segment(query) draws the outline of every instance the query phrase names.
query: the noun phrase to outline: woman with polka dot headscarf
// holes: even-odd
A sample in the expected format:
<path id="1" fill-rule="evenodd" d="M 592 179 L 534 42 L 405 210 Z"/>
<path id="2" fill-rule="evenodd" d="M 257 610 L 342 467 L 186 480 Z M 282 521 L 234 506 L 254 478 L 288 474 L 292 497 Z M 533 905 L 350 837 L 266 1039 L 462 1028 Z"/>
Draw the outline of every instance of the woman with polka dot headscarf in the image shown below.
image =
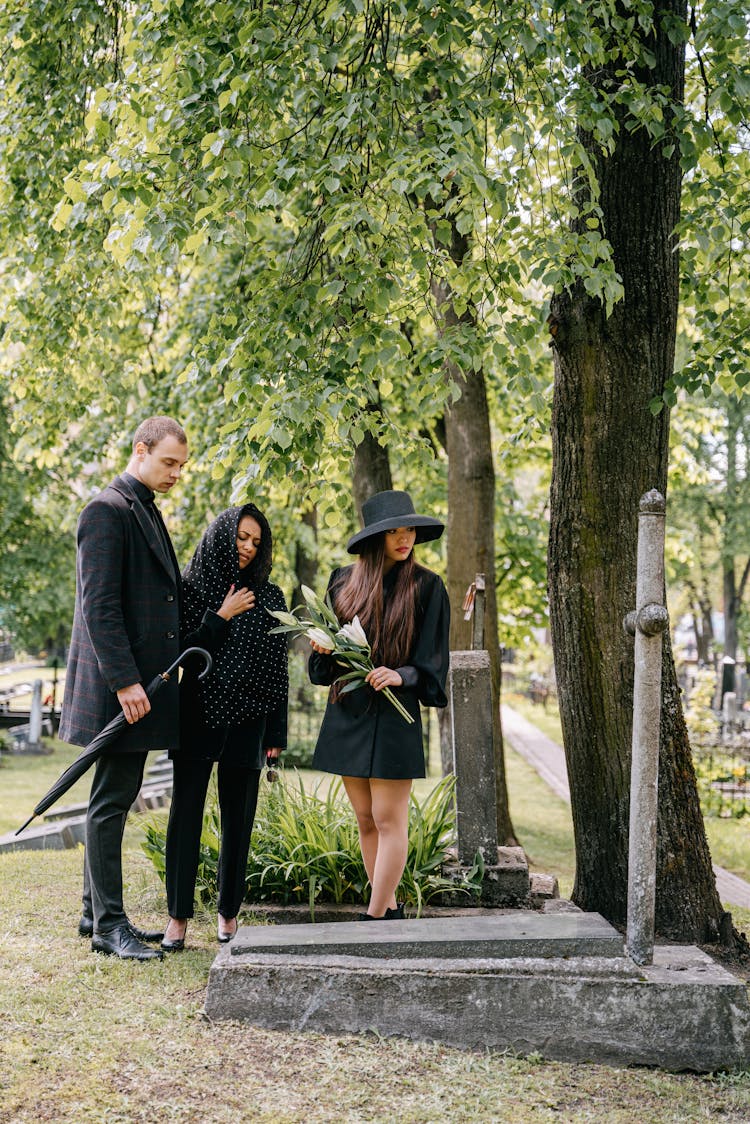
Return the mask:
<path id="1" fill-rule="evenodd" d="M 221 839 L 218 869 L 218 938 L 221 943 L 231 940 L 237 929 L 237 916 L 246 889 L 245 874 L 261 771 L 267 755 L 276 759 L 286 744 L 288 682 L 287 647 L 284 636 L 270 634 L 276 623 L 266 610 L 286 610 L 283 592 L 268 580 L 272 564 L 272 534 L 265 516 L 252 504 L 227 509 L 209 526 L 183 576 L 184 643 L 205 646 L 213 655 L 213 671 L 199 683 L 188 668 L 181 684 L 181 745 L 173 756 L 174 784 L 166 842 L 166 885 L 170 919 L 161 947 L 166 951 L 182 950 L 188 921 L 192 914 L 206 791 L 214 762 L 218 762 L 217 778 L 221 820 Z"/>

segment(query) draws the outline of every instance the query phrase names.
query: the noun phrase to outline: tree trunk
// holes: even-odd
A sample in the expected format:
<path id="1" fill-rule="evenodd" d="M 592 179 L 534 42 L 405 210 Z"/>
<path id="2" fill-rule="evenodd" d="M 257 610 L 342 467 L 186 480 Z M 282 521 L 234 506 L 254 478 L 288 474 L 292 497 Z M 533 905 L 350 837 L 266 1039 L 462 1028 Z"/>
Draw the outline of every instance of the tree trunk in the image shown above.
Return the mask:
<path id="1" fill-rule="evenodd" d="M 451 629 L 451 650 L 462 650 L 472 647 L 472 622 L 465 622 L 460 609 L 467 589 L 478 573 L 485 574 L 486 592 L 484 645 L 489 653 L 492 673 L 493 733 L 498 844 L 513 845 L 517 843 L 509 811 L 500 711 L 501 683 L 501 651 L 498 637 L 495 580 L 494 508 L 495 496 L 495 479 L 492 458 L 489 417 L 483 372 L 472 372 L 464 376 L 455 369 L 450 375 L 461 387 L 461 396 L 446 413 L 446 434 L 449 462 L 448 485 L 448 553 L 447 586 L 452 608 Z"/>
<path id="2" fill-rule="evenodd" d="M 673 231 L 679 215 L 681 180 L 678 151 L 667 157 L 642 128 L 629 129 L 622 119 L 614 152 L 597 163 L 605 228 L 626 294 L 608 319 L 600 302 L 588 296 L 581 285 L 554 298 L 550 320 L 555 356 L 549 581 L 550 612 L 561 715 L 570 783 L 577 858 L 573 900 L 585 910 L 597 911 L 618 925 L 626 921 L 630 760 L 634 668 L 632 640 L 623 632 L 623 616 L 634 607 L 639 496 L 654 486 L 666 495 L 669 418 L 666 409 L 654 418 L 649 407 L 673 371 L 678 292 L 678 262 Z M 659 783 L 656 922 L 660 936 L 691 941 L 716 940 L 723 911 L 716 892 L 668 634 L 664 646 Z M 665 85 L 678 103 L 683 96 L 684 53 L 659 25 L 649 45 L 656 57 L 656 67 L 637 76 L 648 85 Z M 616 83 L 617 64 L 595 76 L 598 84 Z M 667 15 L 685 16 L 684 3 L 666 0 Z M 590 136 L 581 132 L 581 141 L 591 149 Z"/>
<path id="3" fill-rule="evenodd" d="M 691 582 L 686 582 L 686 586 L 690 593 L 697 661 L 699 665 L 708 665 L 712 660 L 713 631 L 712 612 L 710 596 L 706 587 L 705 577 L 701 574 L 701 588 L 700 592 Z"/>
<path id="4" fill-rule="evenodd" d="M 722 560 L 724 626 L 724 656 L 736 661 L 738 640 L 737 631 L 739 604 L 736 580 L 735 555 L 738 526 L 738 490 L 737 459 L 740 419 L 740 411 L 736 403 L 728 398 L 726 411 L 727 431 L 726 456 L 726 489 L 725 524 L 723 529 Z"/>
<path id="5" fill-rule="evenodd" d="M 393 488 L 388 452 L 370 432 L 366 431 L 363 439 L 355 449 L 352 471 L 352 489 L 358 515 L 362 523 L 362 504 L 371 496 L 381 491 L 389 490 Z M 372 406 L 372 410 L 379 410 L 378 406 Z"/>
<path id="6" fill-rule="evenodd" d="M 500 710 L 501 686 L 501 650 L 498 637 L 495 565 L 495 481 L 489 412 L 483 370 L 462 371 L 450 363 L 446 373 L 460 388 L 462 394 L 445 412 L 445 430 L 448 459 L 448 537 L 447 586 L 452 610 L 450 640 L 451 650 L 471 649 L 472 624 L 464 621 L 460 608 L 467 590 L 477 573 L 484 573 L 486 585 L 485 634 L 484 644 L 489 653 L 492 676 L 493 751 L 494 755 L 498 844 L 513 845 L 517 843 L 509 811 Z M 434 279 L 432 289 L 445 326 L 454 327 L 460 322 L 454 310 L 450 285 Z M 451 252 L 454 261 L 461 263 L 469 253 L 468 240 L 453 226 Z M 473 311 L 469 308 L 460 319 L 478 328 Z"/>

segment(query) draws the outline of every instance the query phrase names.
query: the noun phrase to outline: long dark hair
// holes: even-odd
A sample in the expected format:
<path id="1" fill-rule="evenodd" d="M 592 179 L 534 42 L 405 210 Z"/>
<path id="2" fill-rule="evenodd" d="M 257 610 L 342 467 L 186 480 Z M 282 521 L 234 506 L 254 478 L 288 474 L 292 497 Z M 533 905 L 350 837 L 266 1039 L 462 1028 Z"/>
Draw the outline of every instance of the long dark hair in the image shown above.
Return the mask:
<path id="1" fill-rule="evenodd" d="M 261 540 L 255 558 L 244 568 L 239 571 L 239 586 L 244 586 L 251 589 L 256 589 L 267 580 L 271 571 L 273 558 L 273 545 L 271 528 L 265 516 L 253 503 L 247 503 L 241 508 L 237 523 L 237 533 L 239 529 L 239 523 L 244 516 L 250 516 L 257 522 L 261 530 Z"/>
<path id="2" fill-rule="evenodd" d="M 357 561 L 347 574 L 342 584 L 333 589 L 333 605 L 337 616 L 343 624 L 358 616 L 372 649 L 374 662 L 393 668 L 405 665 L 412 650 L 416 625 L 417 607 L 416 565 L 413 549 L 406 561 L 394 563 L 395 578 L 393 587 L 384 606 L 383 581 L 385 554 L 385 534 L 381 533 L 364 542 Z"/>

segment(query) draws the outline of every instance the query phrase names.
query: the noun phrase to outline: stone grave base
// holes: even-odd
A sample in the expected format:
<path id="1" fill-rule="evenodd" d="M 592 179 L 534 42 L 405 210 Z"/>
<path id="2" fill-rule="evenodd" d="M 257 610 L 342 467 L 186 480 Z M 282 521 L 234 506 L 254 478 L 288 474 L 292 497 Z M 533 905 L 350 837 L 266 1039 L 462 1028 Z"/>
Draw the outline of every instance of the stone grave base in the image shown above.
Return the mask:
<path id="1" fill-rule="evenodd" d="M 694 946 L 658 946 L 652 967 L 640 968 L 623 955 L 621 936 L 597 914 L 542 914 L 518 911 L 494 917 L 423 919 L 414 921 L 242 927 L 234 941 L 220 951 L 211 969 L 205 1006 L 209 1018 L 245 1020 L 266 1028 L 339 1034 L 367 1032 L 440 1042 L 461 1048 L 532 1053 L 560 1061 L 650 1065 L 672 1070 L 712 1071 L 723 1068 L 747 1068 L 750 1061 L 750 1009 L 745 985 Z"/>

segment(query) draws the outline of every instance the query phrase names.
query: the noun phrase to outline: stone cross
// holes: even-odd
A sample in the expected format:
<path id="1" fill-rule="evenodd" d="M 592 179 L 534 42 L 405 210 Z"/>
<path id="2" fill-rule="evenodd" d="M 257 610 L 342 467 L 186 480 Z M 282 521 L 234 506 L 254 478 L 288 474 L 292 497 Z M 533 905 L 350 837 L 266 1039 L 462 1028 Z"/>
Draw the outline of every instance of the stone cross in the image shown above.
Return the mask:
<path id="1" fill-rule="evenodd" d="M 30 710 L 29 732 L 28 739 L 29 748 L 35 749 L 40 747 L 41 740 L 42 718 L 42 680 L 38 679 L 33 681 L 32 692 L 32 698 Z"/>
<path id="2" fill-rule="evenodd" d="M 626 615 L 624 628 L 635 637 L 635 659 L 629 837 L 627 928 L 626 946 L 630 959 L 641 965 L 652 964 L 654 943 L 659 739 L 661 707 L 662 635 L 667 626 L 668 616 L 664 603 L 664 568 L 665 500 L 658 491 L 653 490 L 640 497 L 637 561 L 636 610 Z"/>

